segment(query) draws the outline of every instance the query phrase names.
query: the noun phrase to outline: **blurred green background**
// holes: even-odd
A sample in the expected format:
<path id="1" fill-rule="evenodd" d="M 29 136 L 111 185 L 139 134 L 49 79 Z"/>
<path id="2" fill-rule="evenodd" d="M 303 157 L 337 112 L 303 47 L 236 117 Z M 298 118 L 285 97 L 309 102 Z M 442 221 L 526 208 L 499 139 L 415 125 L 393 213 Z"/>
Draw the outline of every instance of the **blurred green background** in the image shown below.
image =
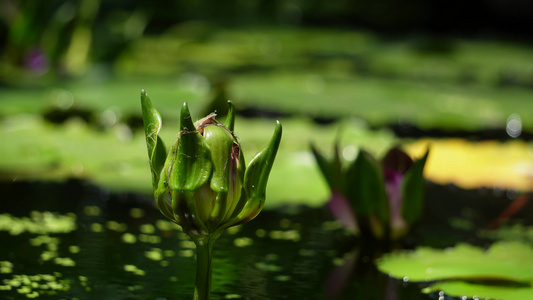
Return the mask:
<path id="1" fill-rule="evenodd" d="M 504 140 L 517 138 L 528 141 L 533 130 L 533 50 L 530 36 L 533 5 L 526 1 L 430 1 L 416 0 L 350 1 L 346 0 L 282 1 L 253 0 L 215 1 L 30 1 L 0 0 L 0 179 L 5 180 L 63 180 L 67 178 L 82 178 L 109 189 L 150 193 L 150 178 L 141 120 L 140 91 L 145 88 L 163 117 L 163 136 L 168 146 L 176 136 L 179 106 L 187 100 L 196 119 L 216 109 L 223 116 L 224 100 L 233 99 L 239 113 L 236 129 L 248 161 L 264 146 L 274 128 L 274 119 L 280 119 L 284 126 L 284 138 L 269 184 L 267 207 L 289 202 L 322 205 L 329 194 L 308 150 L 310 140 L 328 152 L 337 135 L 343 144 L 367 148 L 379 156 L 391 145 L 425 137 L 461 137 Z"/>

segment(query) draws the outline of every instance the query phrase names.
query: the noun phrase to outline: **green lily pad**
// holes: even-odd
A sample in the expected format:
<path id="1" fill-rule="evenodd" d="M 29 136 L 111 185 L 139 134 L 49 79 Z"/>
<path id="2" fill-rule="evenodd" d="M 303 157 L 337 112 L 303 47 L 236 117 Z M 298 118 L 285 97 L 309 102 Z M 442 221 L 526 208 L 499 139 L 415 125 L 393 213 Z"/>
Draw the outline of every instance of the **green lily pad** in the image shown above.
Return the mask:
<path id="1" fill-rule="evenodd" d="M 474 299 L 495 299 L 514 300 L 533 299 L 533 288 L 531 287 L 492 286 L 470 283 L 462 281 L 452 281 L 448 282 L 440 282 L 422 290 L 427 293 L 438 292 L 444 291 L 446 295 L 457 297 L 462 297 L 466 295 Z"/>
<path id="2" fill-rule="evenodd" d="M 442 291 L 449 295 L 474 297 L 494 299 L 533 299 L 533 249 L 531 245 L 515 242 L 497 242 L 486 250 L 481 248 L 465 244 L 460 244 L 452 248 L 444 249 L 434 249 L 422 246 L 415 251 L 405 251 L 397 252 L 386 255 L 378 261 L 378 269 L 382 272 L 386 273 L 395 278 L 413 282 L 421 282 L 446 281 L 431 284 L 426 290 L 430 292 L 435 291 Z"/>

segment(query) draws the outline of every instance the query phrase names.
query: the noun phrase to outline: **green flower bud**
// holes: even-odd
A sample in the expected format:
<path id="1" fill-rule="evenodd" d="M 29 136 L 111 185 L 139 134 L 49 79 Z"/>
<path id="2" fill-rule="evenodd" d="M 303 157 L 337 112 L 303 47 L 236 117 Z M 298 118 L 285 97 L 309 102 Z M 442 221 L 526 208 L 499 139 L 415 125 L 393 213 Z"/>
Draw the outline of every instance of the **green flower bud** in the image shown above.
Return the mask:
<path id="1" fill-rule="evenodd" d="M 155 198 L 157 206 L 165 216 L 182 227 L 190 236 L 208 236 L 220 234 L 222 230 L 235 225 L 244 223 L 256 217 L 263 207 L 268 177 L 278 149 L 282 133 L 282 127 L 278 120 L 273 136 L 268 145 L 246 167 L 239 140 L 233 132 L 235 111 L 233 103 L 228 100 L 229 110 L 225 123 L 220 123 L 215 119 L 216 115 L 212 114 L 193 123 L 187 104 L 182 105 L 180 121 L 180 130 L 177 141 L 173 145 L 168 153 L 159 135 L 162 119 L 143 89 L 141 96 L 144 124 Z"/>

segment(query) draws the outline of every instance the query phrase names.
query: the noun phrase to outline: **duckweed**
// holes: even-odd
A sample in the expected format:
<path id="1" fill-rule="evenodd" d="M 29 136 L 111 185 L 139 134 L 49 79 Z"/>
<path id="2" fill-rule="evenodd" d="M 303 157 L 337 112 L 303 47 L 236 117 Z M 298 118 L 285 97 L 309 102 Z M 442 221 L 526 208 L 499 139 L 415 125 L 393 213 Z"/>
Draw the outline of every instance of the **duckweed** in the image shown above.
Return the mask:
<path id="1" fill-rule="evenodd" d="M 0 261 L 0 273 L 4 274 L 11 273 L 13 268 L 13 263 L 12 263 L 8 261 Z"/>
<path id="2" fill-rule="evenodd" d="M 145 214 L 144 210 L 140 208 L 132 208 L 129 213 L 132 218 L 142 218 Z"/>
<path id="3" fill-rule="evenodd" d="M 99 206 L 96 206 L 93 205 L 89 206 L 85 206 L 83 209 L 84 214 L 87 216 L 98 216 L 101 214 L 101 210 Z"/>
<path id="4" fill-rule="evenodd" d="M 111 220 L 106 222 L 106 228 L 117 232 L 122 232 L 126 231 L 127 227 L 127 224 L 114 221 Z"/>
<path id="5" fill-rule="evenodd" d="M 127 272 L 133 273 L 133 274 L 141 276 L 143 276 L 147 273 L 145 271 L 140 269 L 134 265 L 128 264 L 126 265 L 124 265 L 124 270 Z"/>
<path id="6" fill-rule="evenodd" d="M 163 231 L 181 230 L 181 227 L 178 225 L 171 222 L 167 220 L 161 219 L 160 219 L 155 222 L 155 223 L 158 230 Z"/>
<path id="7" fill-rule="evenodd" d="M 62 291 L 69 291 L 71 288 L 71 280 L 58 279 L 58 273 L 53 273 L 56 275 L 47 274 L 25 275 L 15 275 L 12 277 L 3 280 L 4 285 L 0 285 L 0 291 L 9 291 L 15 289 L 17 293 L 24 295 L 28 298 L 34 298 L 38 297 L 43 293 L 50 295 L 57 295 L 57 292 Z"/>
<path id="8" fill-rule="evenodd" d="M 153 234 L 155 232 L 155 228 L 154 225 L 150 224 L 144 224 L 140 226 L 140 230 L 142 233 L 149 234 Z"/>
<path id="9" fill-rule="evenodd" d="M 255 264 L 255 266 L 256 268 L 262 271 L 274 272 L 278 272 L 282 270 L 283 269 L 281 266 L 273 265 L 275 264 L 270 264 L 263 262 L 259 262 Z"/>
<path id="10" fill-rule="evenodd" d="M 79 253 L 81 249 L 80 247 L 75 245 L 71 245 L 70 247 L 69 245 L 69 251 L 70 253 L 75 254 Z"/>
<path id="11" fill-rule="evenodd" d="M 149 251 L 145 251 L 144 255 L 148 258 L 155 261 L 161 261 L 163 258 L 163 254 L 161 249 L 157 248 L 153 248 Z"/>
<path id="12" fill-rule="evenodd" d="M 128 233 L 124 233 L 122 236 L 122 241 L 125 243 L 132 244 L 136 243 L 137 239 L 137 238 L 134 234 Z"/>
<path id="13" fill-rule="evenodd" d="M 299 241 L 301 237 L 299 232 L 295 230 L 289 230 L 285 231 L 276 230 L 269 232 L 269 237 L 272 239 L 286 240 L 290 241 L 297 242 Z"/>
<path id="14" fill-rule="evenodd" d="M 179 252 L 179 256 L 182 257 L 193 257 L 194 255 L 194 251 L 187 249 L 185 250 L 180 250 Z"/>
<path id="15" fill-rule="evenodd" d="M 257 229 L 255 233 L 257 237 L 261 238 L 265 237 L 267 233 L 266 230 L 262 229 Z"/>
<path id="16" fill-rule="evenodd" d="M 56 214 L 58 213 L 32 211 L 30 214 L 30 218 L 26 217 L 18 218 L 8 214 L 0 214 L 0 231 L 7 231 L 11 235 L 18 235 L 27 232 L 35 234 L 66 233 L 71 232 L 77 229 L 76 222 L 76 215 L 72 213 L 64 215 Z"/>
<path id="17" fill-rule="evenodd" d="M 253 240 L 250 238 L 246 237 L 242 237 L 240 238 L 236 238 L 234 241 L 234 245 L 238 247 L 245 247 L 253 245 Z"/>
<path id="18" fill-rule="evenodd" d="M 159 236 L 153 235 L 143 234 L 139 234 L 138 236 L 138 240 L 141 242 L 146 243 L 157 244 L 161 242 L 161 238 Z"/>
<path id="19" fill-rule="evenodd" d="M 76 266 L 76 262 L 70 258 L 68 257 L 55 257 L 54 259 L 54 263 L 63 266 L 68 267 L 72 267 Z"/>
<path id="20" fill-rule="evenodd" d="M 97 233 L 103 232 L 104 228 L 102 224 L 98 223 L 95 223 L 91 224 L 91 231 Z"/>

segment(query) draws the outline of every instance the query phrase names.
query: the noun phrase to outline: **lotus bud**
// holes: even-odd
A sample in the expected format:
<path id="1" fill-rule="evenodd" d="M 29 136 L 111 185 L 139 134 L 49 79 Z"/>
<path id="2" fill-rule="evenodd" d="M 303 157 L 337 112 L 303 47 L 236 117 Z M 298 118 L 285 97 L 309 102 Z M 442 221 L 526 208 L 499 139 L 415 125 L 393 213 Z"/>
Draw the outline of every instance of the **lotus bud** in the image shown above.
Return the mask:
<path id="1" fill-rule="evenodd" d="M 212 244 L 226 228 L 247 222 L 256 217 L 263 208 L 268 178 L 281 140 L 282 128 L 278 120 L 270 143 L 251 160 L 250 164 L 246 167 L 240 143 L 233 131 L 234 127 L 235 111 L 233 102 L 228 101 L 229 111 L 224 123 L 217 122 L 215 112 L 193 123 L 187 103 L 181 107 L 180 128 L 177 139 L 167 153 L 165 146 L 159 135 L 161 127 L 161 116 L 153 106 L 144 89 L 141 94 L 142 111 L 155 200 L 158 208 L 168 219 L 181 226 L 197 245 L 198 265 L 205 270 L 198 270 L 195 299 L 207 299 L 210 287 L 205 287 L 206 281 L 210 286 L 210 264 Z"/>
<path id="2" fill-rule="evenodd" d="M 422 212 L 424 193 L 424 184 L 423 171 L 429 151 L 420 159 L 414 161 L 404 152 L 397 148 L 392 148 L 385 156 L 381 164 L 369 153 L 361 149 L 354 160 L 345 167 L 340 160 L 338 141 L 335 145 L 333 158 L 328 158 L 323 155 L 311 144 L 311 148 L 318 165 L 331 190 L 331 197 L 328 205 L 334 217 L 338 219 L 351 233 L 367 238 L 390 240 L 398 239 L 406 235 L 411 228 L 420 220 Z"/>

